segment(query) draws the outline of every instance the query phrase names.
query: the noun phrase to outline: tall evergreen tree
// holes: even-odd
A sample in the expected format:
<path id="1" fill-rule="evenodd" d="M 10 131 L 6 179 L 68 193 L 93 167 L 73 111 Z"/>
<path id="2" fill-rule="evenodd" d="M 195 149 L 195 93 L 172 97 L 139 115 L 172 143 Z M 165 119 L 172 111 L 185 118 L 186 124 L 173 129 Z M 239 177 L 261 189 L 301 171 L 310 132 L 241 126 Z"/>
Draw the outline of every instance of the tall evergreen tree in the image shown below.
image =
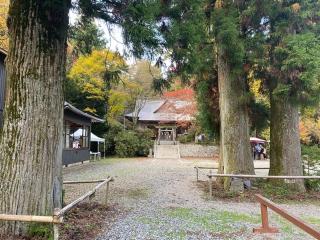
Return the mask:
<path id="1" fill-rule="evenodd" d="M 320 6 L 318 1 L 263 1 L 264 10 L 260 12 L 262 16 L 259 27 L 260 31 L 260 35 L 264 36 L 260 42 L 264 49 L 256 62 L 259 76 L 265 79 L 265 84 L 268 88 L 270 96 L 271 111 L 270 142 L 271 140 L 270 170 L 269 174 L 274 175 L 303 175 L 303 170 L 300 147 L 299 124 L 299 110 L 301 107 L 319 102 L 320 88 L 319 80 L 320 78 L 319 23 L 318 10 Z M 302 180 L 297 180 L 295 186 L 298 190 L 305 191 L 304 185 Z"/>
<path id="2" fill-rule="evenodd" d="M 54 207 L 61 207 L 61 168 L 63 128 L 63 82 L 65 78 L 66 54 L 68 22 L 68 13 L 72 2 L 65 0 L 16 0 L 10 2 L 8 22 L 10 47 L 7 64 L 7 93 L 5 105 L 4 125 L 0 140 L 0 192 L 0 212 L 11 214 L 42 215 L 52 215 Z M 97 1 L 81 0 L 74 3 L 89 17 L 100 17 L 110 24 L 118 24 L 124 27 L 124 33 L 126 41 L 131 47 L 132 53 L 140 56 L 144 54 L 144 50 L 150 47 L 151 51 L 158 43 L 158 39 L 154 36 L 153 13 L 156 9 L 157 1 L 153 4 L 147 5 L 143 2 L 137 1 Z M 29 225 L 25 223 L 1 223 L 0 234 L 26 234 Z M 114 72 L 106 72 L 103 79 L 111 79 Z"/>
<path id="3" fill-rule="evenodd" d="M 91 54 L 93 50 L 100 50 L 106 48 L 106 41 L 103 36 L 103 33 L 96 25 L 93 20 L 87 19 L 81 18 L 83 19 L 78 20 L 74 25 L 70 27 L 68 35 L 68 39 L 71 45 L 72 51 L 72 55 L 76 58 L 82 55 L 86 55 Z"/>
<path id="4" fill-rule="evenodd" d="M 70 1 L 62 0 L 52 1 L 26 0 L 17 0 L 10 3 L 8 20 L 9 38 L 9 52 L 6 64 L 7 74 L 7 86 L 4 116 L 4 124 L 0 140 L 0 212 L 10 214 L 45 215 L 52 215 L 54 207 L 61 207 L 61 180 L 63 121 L 63 82 L 65 78 L 66 43 Z M 14 223 L 0 222 L 0 236 L 5 233 L 14 234 L 27 233 L 27 225 L 20 222 Z"/>
<path id="5" fill-rule="evenodd" d="M 237 4 L 233 1 L 216 1 L 213 17 L 214 29 L 214 37 L 216 43 L 215 54 L 216 52 L 219 92 L 220 115 L 221 129 L 221 136 L 220 146 L 221 151 L 220 162 L 220 169 L 223 169 L 224 173 L 232 173 L 236 174 L 245 173 L 254 174 L 254 168 L 250 149 L 249 134 L 249 122 L 247 92 L 247 77 L 243 67 L 246 55 L 244 43 L 246 35 L 242 32 L 240 18 L 244 7 L 242 3 Z M 224 186 L 227 188 L 230 182 L 226 181 Z"/>

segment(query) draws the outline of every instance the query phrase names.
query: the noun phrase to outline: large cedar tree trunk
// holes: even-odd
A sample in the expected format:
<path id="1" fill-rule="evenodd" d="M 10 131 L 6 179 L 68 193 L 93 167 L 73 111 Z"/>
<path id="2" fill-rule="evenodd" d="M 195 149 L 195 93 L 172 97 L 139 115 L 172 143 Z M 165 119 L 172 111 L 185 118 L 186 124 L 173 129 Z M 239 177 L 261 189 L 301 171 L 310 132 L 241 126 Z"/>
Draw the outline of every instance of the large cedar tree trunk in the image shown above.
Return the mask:
<path id="1" fill-rule="evenodd" d="M 270 138 L 270 168 L 269 175 L 303 175 L 303 168 L 301 156 L 301 151 L 299 129 L 299 107 L 293 104 L 285 97 L 271 97 L 271 115 Z M 303 180 L 295 180 L 293 187 L 300 191 L 305 191 Z"/>
<path id="2" fill-rule="evenodd" d="M 54 207 L 59 207 L 61 203 L 61 172 L 63 125 L 63 82 L 65 77 L 66 39 L 68 23 L 68 12 L 70 4 L 69 0 L 14 0 L 10 5 L 8 22 L 10 41 L 10 48 L 7 61 L 7 82 L 4 125 L 0 141 L 0 213 L 13 214 L 40 215 L 52 215 Z M 28 229 L 28 225 L 20 222 L 14 223 L 2 222 L 0 226 L 0 234 L 25 234 Z"/>
<path id="3" fill-rule="evenodd" d="M 241 174 L 254 174 L 254 167 L 250 149 L 249 130 L 249 120 L 247 108 L 245 103 L 241 102 L 245 93 L 245 83 L 244 79 L 233 77 L 228 63 L 222 51 L 218 51 L 217 61 L 218 67 L 219 102 L 220 106 L 221 134 L 220 139 L 220 165 L 219 169 L 223 170 L 224 173 Z M 229 178 L 225 183 L 225 188 L 228 189 L 230 182 Z"/>

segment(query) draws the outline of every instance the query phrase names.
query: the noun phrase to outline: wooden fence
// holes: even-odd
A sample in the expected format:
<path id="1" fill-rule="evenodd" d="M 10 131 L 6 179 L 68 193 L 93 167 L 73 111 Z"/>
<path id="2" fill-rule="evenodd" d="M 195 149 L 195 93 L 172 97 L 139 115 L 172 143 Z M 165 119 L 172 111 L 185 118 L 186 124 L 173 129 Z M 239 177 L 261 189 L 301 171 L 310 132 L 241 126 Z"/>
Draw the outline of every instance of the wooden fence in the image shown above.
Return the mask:
<path id="1" fill-rule="evenodd" d="M 254 227 L 253 232 L 258 233 L 275 233 L 280 231 L 276 228 L 272 227 L 269 226 L 268 213 L 268 208 L 269 208 L 298 227 L 315 238 L 320 240 L 320 232 L 318 231 L 313 227 L 297 217 L 294 216 L 278 206 L 274 203 L 268 199 L 258 194 L 254 194 L 257 200 L 260 204 L 261 212 L 262 226 L 259 228 L 255 228 Z"/>
<path id="2" fill-rule="evenodd" d="M 114 181 L 112 177 L 108 177 L 108 178 L 100 180 L 84 181 L 67 181 L 62 184 L 73 184 L 96 183 L 100 183 L 91 190 L 80 197 L 61 209 L 55 209 L 53 216 L 40 216 L 22 215 L 18 215 L 0 214 L 0 221 L 12 221 L 31 222 L 52 223 L 54 230 L 54 240 L 59 240 L 59 231 L 58 224 L 63 223 L 63 217 L 65 214 L 87 198 L 92 199 L 95 195 L 98 190 L 105 185 L 107 185 L 106 189 L 105 198 L 105 205 L 108 201 L 109 187 L 109 183 Z"/>
<path id="3" fill-rule="evenodd" d="M 222 177 L 241 178 L 246 178 L 244 179 L 251 178 L 255 178 L 272 179 L 284 179 L 288 180 L 289 179 L 293 180 L 298 179 L 320 179 L 320 176 L 270 176 L 254 175 L 236 174 L 219 174 L 211 173 L 206 176 L 209 178 L 209 197 L 212 198 L 213 184 L 212 178 L 215 177 Z"/>
<path id="4" fill-rule="evenodd" d="M 199 166 L 195 166 L 194 168 L 196 171 L 196 181 L 199 181 L 199 170 L 203 169 L 208 170 L 218 170 L 218 167 L 211 167 Z M 253 169 L 258 170 L 267 170 L 270 168 L 268 167 L 256 167 Z"/>

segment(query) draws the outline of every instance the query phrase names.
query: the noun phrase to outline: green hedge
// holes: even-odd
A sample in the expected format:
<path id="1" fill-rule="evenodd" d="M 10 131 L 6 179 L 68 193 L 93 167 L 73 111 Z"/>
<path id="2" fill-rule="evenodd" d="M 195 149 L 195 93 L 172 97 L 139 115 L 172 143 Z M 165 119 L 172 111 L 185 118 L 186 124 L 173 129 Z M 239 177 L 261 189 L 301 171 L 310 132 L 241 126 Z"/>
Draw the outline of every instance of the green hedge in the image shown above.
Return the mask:
<path id="1" fill-rule="evenodd" d="M 108 131 L 105 135 L 105 136 L 106 154 L 110 155 L 114 155 L 116 154 L 115 147 L 116 144 L 115 141 L 116 136 L 123 131 L 124 131 L 124 129 L 123 125 L 117 122 L 110 122 Z"/>
<path id="2" fill-rule="evenodd" d="M 151 138 L 152 136 L 152 132 L 148 130 L 146 131 L 133 131 L 125 130 L 127 131 L 122 131 L 118 133 L 114 140 L 115 140 L 115 150 L 116 154 L 120 157 L 126 157 L 143 156 L 147 156 L 149 152 L 149 150 L 152 146 L 152 142 Z"/>

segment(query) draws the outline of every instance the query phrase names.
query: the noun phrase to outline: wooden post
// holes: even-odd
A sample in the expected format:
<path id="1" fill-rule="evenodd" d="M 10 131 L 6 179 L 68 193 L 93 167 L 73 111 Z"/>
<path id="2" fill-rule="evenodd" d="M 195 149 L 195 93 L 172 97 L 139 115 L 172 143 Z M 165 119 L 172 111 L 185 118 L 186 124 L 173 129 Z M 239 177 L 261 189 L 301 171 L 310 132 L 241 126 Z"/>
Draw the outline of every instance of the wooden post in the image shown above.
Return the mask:
<path id="1" fill-rule="evenodd" d="M 209 179 L 209 199 L 212 200 L 212 187 L 213 189 L 212 183 L 213 185 L 212 180 L 212 172 L 210 169 L 209 173 L 209 177 L 208 175 Z"/>
<path id="2" fill-rule="evenodd" d="M 53 240 L 59 240 L 59 228 L 58 224 L 54 223 L 53 226 L 54 237 Z M 61 209 L 55 208 L 54 211 L 53 219 L 58 220 L 58 219 L 61 220 L 62 218 L 58 216 L 58 214 L 60 210 Z"/>
<path id="3" fill-rule="evenodd" d="M 108 181 L 106 189 L 105 202 L 106 207 L 108 204 L 108 199 L 109 187 L 109 183 Z"/>
<path id="4" fill-rule="evenodd" d="M 260 228 L 254 228 L 253 231 L 255 233 L 277 233 L 280 231 L 276 228 L 274 228 L 269 226 L 268 215 L 268 210 L 266 205 L 262 203 L 260 205 L 261 211 L 262 227 Z"/>
<path id="5" fill-rule="evenodd" d="M 54 238 L 52 239 L 56 240 L 59 240 L 59 228 L 58 224 L 53 224 Z"/>
<path id="6" fill-rule="evenodd" d="M 196 168 L 196 179 L 197 183 L 199 180 L 198 171 L 199 171 L 198 167 L 194 167 Z"/>

